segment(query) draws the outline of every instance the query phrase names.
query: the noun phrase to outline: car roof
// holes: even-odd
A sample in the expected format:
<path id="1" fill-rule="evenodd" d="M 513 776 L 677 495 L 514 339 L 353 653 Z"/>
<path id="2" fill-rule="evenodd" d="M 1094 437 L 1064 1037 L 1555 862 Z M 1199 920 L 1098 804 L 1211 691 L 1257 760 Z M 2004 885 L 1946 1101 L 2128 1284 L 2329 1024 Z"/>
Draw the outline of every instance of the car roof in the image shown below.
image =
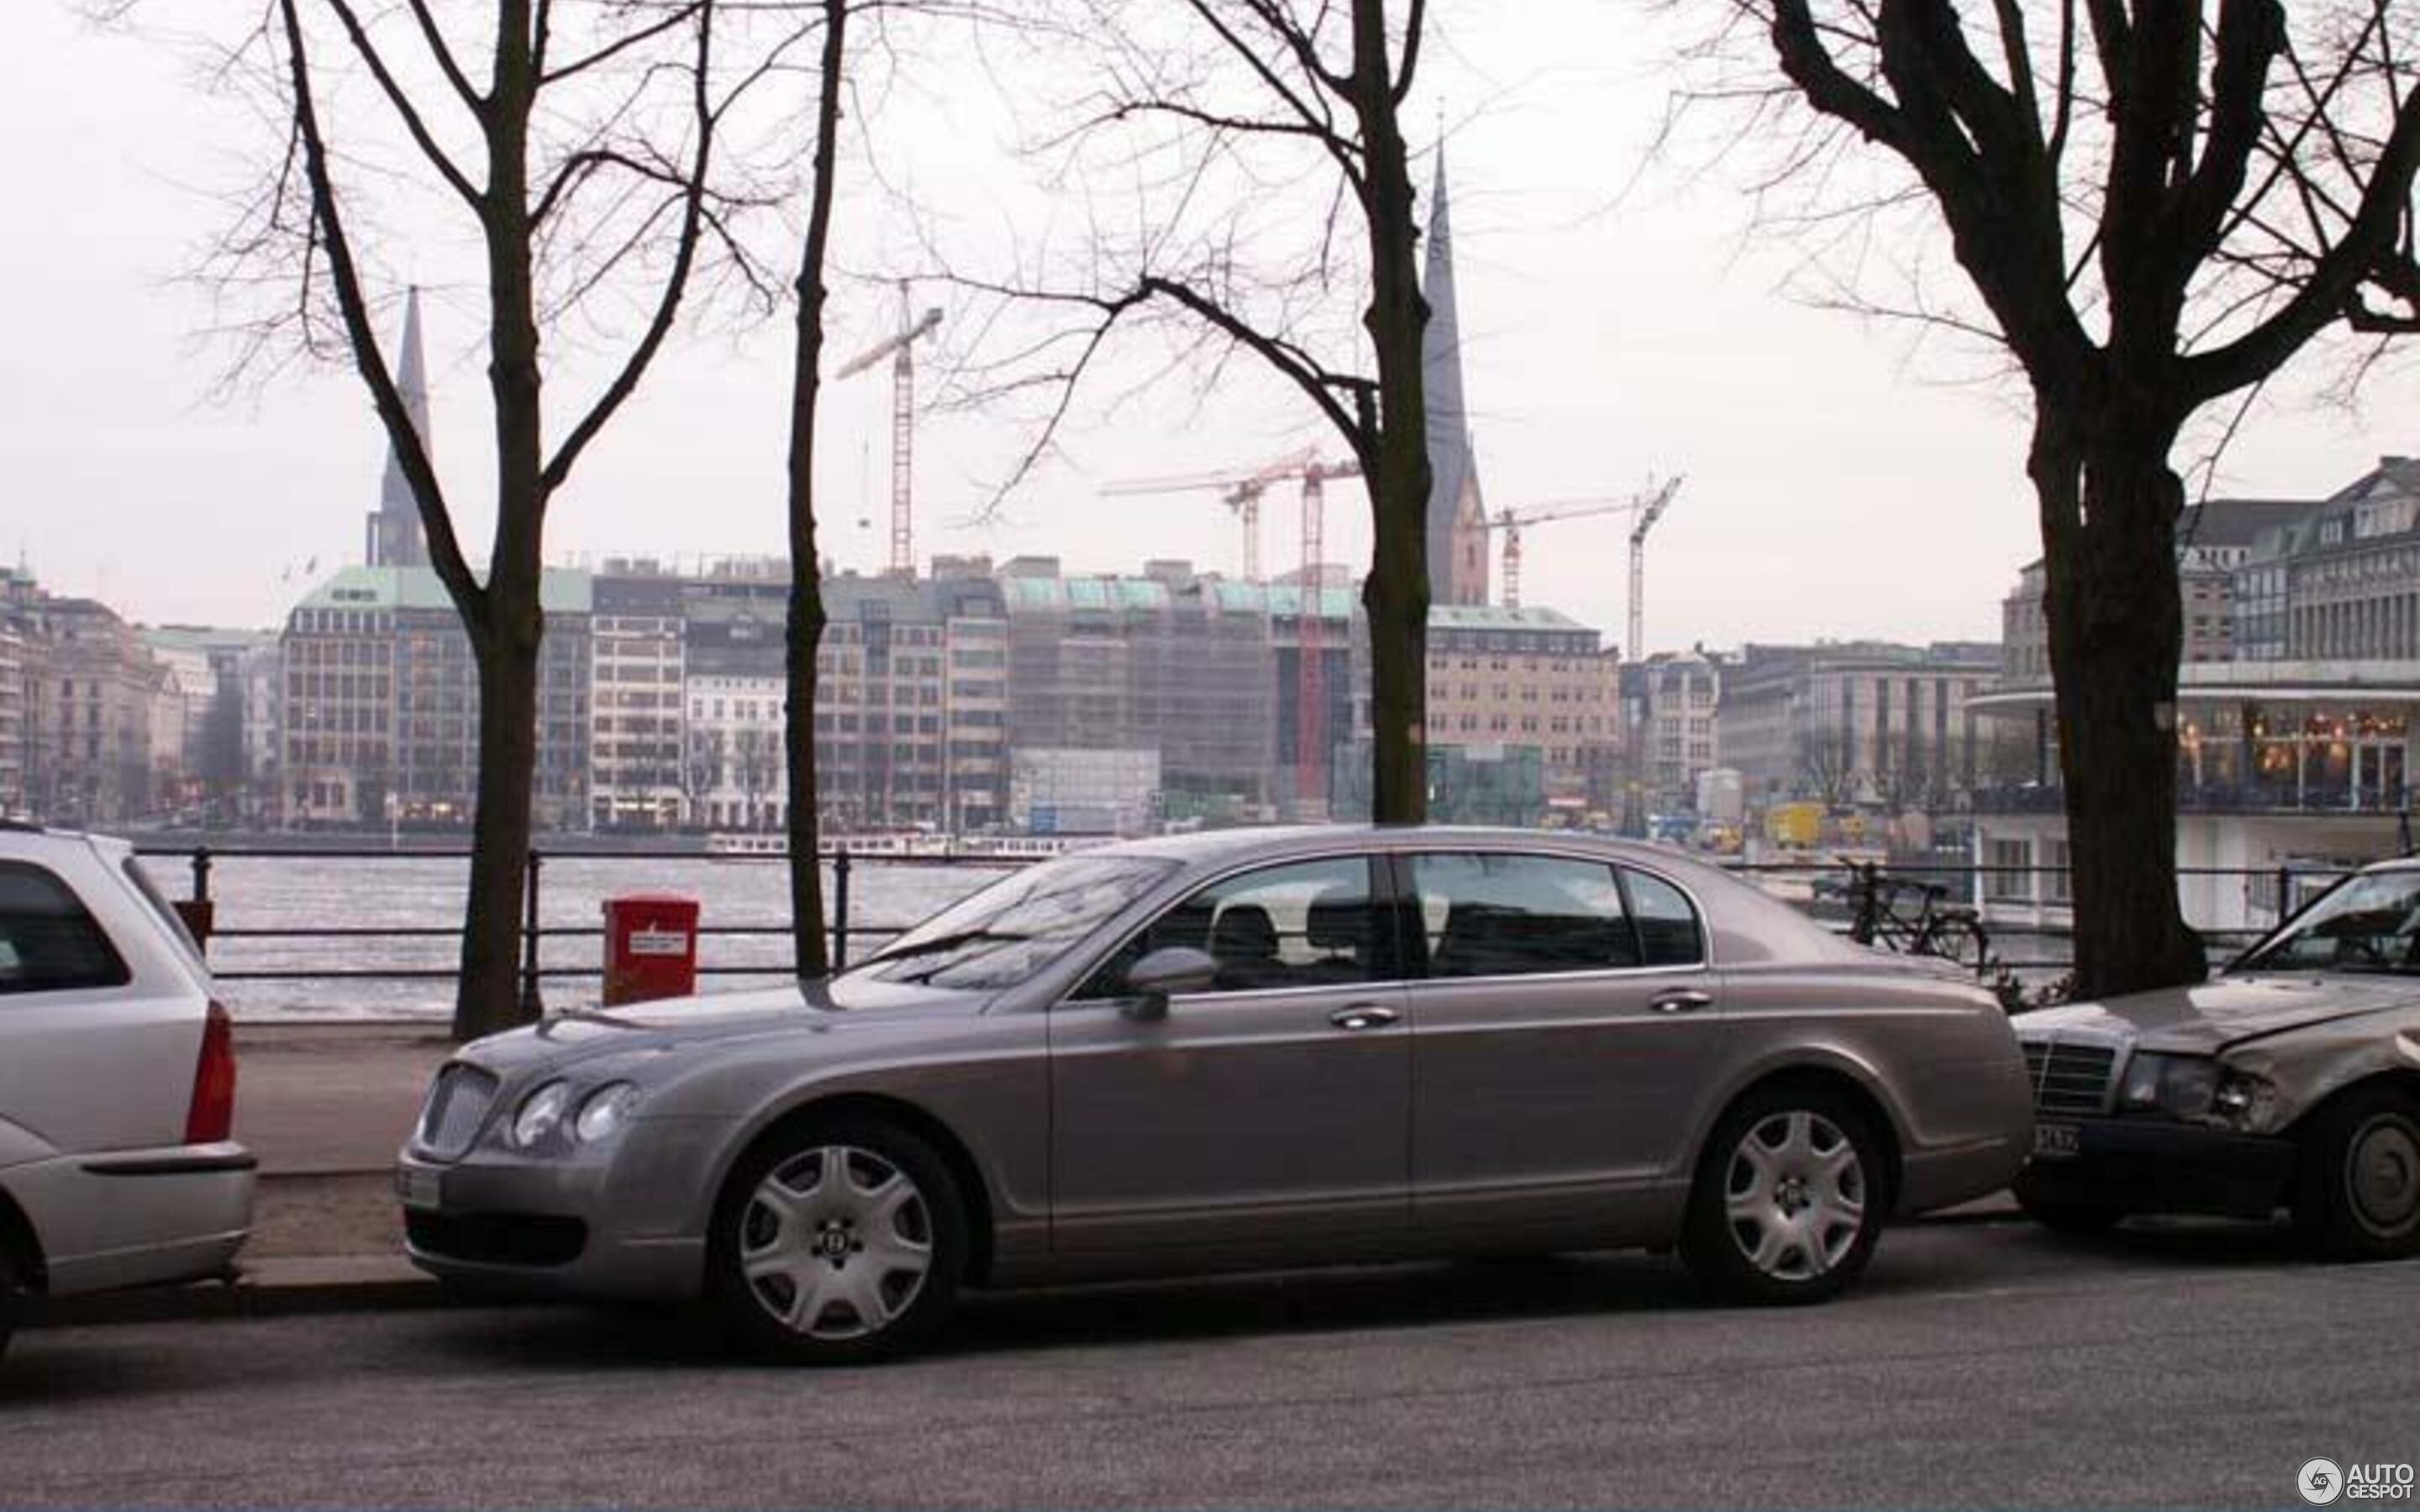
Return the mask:
<path id="1" fill-rule="evenodd" d="M 1688 866 L 1695 859 L 1670 848 L 1586 831 L 1528 829 L 1499 826 L 1351 824 L 1242 826 L 1147 838 L 1078 853 L 1085 855 L 1128 855 L 1163 857 L 1187 863 L 1212 862 L 1239 856 L 1267 856 L 1359 846 L 1387 851 L 1435 845 L 1460 847 L 1497 845 L 1525 849 L 1584 848 L 1652 863 Z"/>

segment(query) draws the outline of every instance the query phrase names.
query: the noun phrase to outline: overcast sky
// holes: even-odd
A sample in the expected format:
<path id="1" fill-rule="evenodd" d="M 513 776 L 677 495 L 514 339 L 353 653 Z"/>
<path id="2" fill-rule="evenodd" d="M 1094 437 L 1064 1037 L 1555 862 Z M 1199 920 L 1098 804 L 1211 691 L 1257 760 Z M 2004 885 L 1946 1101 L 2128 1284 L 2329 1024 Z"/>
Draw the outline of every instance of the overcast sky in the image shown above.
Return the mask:
<path id="1" fill-rule="evenodd" d="M 1999 599 L 2037 546 L 2022 460 L 2025 419 L 2008 390 L 1974 380 L 1976 353 L 1913 347 L 1904 331 L 1810 307 L 1783 290 L 1795 249 L 1753 234 L 1738 174 L 1654 171 L 1632 187 L 1665 100 L 1671 38 L 1633 0 L 1446 0 L 1412 122 L 1448 126 L 1467 391 L 1490 508 L 1633 491 L 1651 471 L 1688 478 L 1650 548 L 1649 648 L 1826 637 L 1997 638 Z M 209 397 L 227 350 L 196 340 L 209 306 L 182 274 L 225 212 L 210 192 L 236 180 L 251 125 L 195 91 L 188 61 L 158 41 L 94 33 L 56 0 L 26 0 L 0 70 L 0 125 L 16 143 L 11 234 L 0 245 L 0 452 L 9 463 L 0 548 L 56 592 L 96 594 L 144 622 L 273 625 L 313 574 L 356 559 L 385 450 L 365 396 L 349 372 L 305 369 L 229 404 Z M 1320 436 L 1282 389 L 1241 369 L 1204 405 L 1176 384 L 1068 433 L 1061 459 L 988 524 L 969 523 L 1017 433 L 998 415 L 935 415 L 920 432 L 918 552 L 1057 553 L 1075 570 L 1134 570 L 1148 556 L 1235 569 L 1237 532 L 1211 495 L 1103 501 L 1104 481 L 1248 466 Z M 787 339 L 777 328 L 695 334 L 670 355 L 552 509 L 549 554 L 771 552 L 780 549 Z M 922 60 L 885 103 L 884 169 L 933 202 L 960 249 L 1016 234 L 968 187 L 1024 177 L 1010 114 L 982 103 L 997 76 L 939 56 Z M 2228 452 L 2221 492 L 2319 495 L 2420 442 L 2408 375 L 2374 384 L 2359 412 L 2316 407 L 2281 382 Z M 486 486 L 475 441 L 486 431 L 474 299 L 435 242 L 388 250 L 387 266 L 440 286 L 427 310 L 440 466 L 459 500 Z M 831 388 L 826 420 L 827 549 L 842 567 L 878 569 L 887 548 L 888 383 L 879 372 Z M 1604 517 L 1544 526 L 1528 534 L 1524 595 L 1619 635 L 1624 609 L 1624 523 Z M 841 207 L 849 266 L 872 270 L 910 244 L 890 199 L 861 184 Z M 834 356 L 864 345 L 892 318 L 885 291 L 852 281 L 836 289 Z M 1328 558 L 1365 561 L 1369 528 L 1358 493 L 1330 490 Z M 1294 560 L 1295 512 L 1272 501 L 1263 549 L 1272 564 Z"/>

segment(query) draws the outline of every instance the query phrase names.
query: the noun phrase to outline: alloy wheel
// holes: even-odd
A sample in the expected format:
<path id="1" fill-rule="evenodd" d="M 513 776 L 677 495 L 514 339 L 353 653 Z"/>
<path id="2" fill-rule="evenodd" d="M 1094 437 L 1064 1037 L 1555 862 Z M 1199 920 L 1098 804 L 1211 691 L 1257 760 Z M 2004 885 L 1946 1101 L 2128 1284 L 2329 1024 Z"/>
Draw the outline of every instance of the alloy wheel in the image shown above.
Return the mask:
<path id="1" fill-rule="evenodd" d="M 829 1144 L 802 1150 L 767 1172 L 751 1194 L 739 1223 L 738 1260 L 750 1292 L 769 1317 L 795 1334 L 820 1340 L 860 1339 L 880 1332 L 913 1305 L 934 1264 L 934 1220 L 925 1196 L 907 1171 L 879 1153 L 854 1145 Z"/>
<path id="2" fill-rule="evenodd" d="M 2412 1227 L 2420 1213 L 2420 1139 L 2410 1120 L 2390 1112 L 2372 1116 L 2355 1130 L 2348 1146 L 2343 1174 L 2350 1209 L 2365 1227 L 2382 1237 L 2397 1235 Z"/>
<path id="3" fill-rule="evenodd" d="M 1753 1270 L 1779 1281 L 1804 1281 L 1819 1277 L 1839 1266 L 1854 1247 L 1865 1227 L 1869 1182 L 1855 1145 L 1838 1124 L 1821 1114 L 1801 1108 L 1776 1112 L 1751 1124 L 1730 1156 L 1723 1190 L 1724 1209 L 1731 1237 Z"/>

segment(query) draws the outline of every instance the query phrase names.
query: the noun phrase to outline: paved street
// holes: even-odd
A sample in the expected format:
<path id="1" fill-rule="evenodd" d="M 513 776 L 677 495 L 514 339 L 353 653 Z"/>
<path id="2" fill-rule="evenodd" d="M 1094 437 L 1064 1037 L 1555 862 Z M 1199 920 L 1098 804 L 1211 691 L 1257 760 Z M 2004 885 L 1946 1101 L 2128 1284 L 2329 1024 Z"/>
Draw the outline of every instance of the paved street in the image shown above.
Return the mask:
<path id="1" fill-rule="evenodd" d="M 850 1373 L 791 1373 L 727 1362 L 684 1314 L 608 1314 L 569 1307 L 487 1308 L 37 1331 L 0 1367 L 0 1501 L 11 1505 L 248 1504 L 1363 1505 L 2297 1504 L 2290 1478 L 2302 1461 L 2420 1458 L 2420 1265 L 2331 1270 L 2303 1264 L 2269 1236 L 2211 1230 L 2132 1236 L 2081 1247 L 2016 1225 L 1959 1225 L 1894 1232 L 1867 1288 L 1844 1304 L 1782 1314 L 1703 1307 L 1675 1264 L 1645 1256 L 1374 1271 L 983 1300 L 933 1356 Z"/>

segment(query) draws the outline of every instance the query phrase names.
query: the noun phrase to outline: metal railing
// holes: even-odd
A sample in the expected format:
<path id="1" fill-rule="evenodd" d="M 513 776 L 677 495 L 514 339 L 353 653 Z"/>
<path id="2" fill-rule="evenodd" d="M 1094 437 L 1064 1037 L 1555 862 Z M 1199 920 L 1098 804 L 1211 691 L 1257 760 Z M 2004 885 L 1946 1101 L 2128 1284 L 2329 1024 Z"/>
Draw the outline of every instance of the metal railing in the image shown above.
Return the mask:
<path id="1" fill-rule="evenodd" d="M 1979 909 L 1992 942 L 1991 965 L 2015 972 L 2049 973 L 2071 966 L 2072 927 L 2045 919 L 2011 919 L 1995 908 L 2037 914 L 2061 912 L 2070 907 L 2062 889 L 2033 887 L 2040 878 L 2065 878 L 2068 869 L 2043 866 L 2014 868 L 1933 861 L 1894 865 L 1866 860 L 1813 859 L 1728 863 L 1726 869 L 1781 896 L 1828 926 L 1849 933 L 1858 897 L 1870 897 L 1886 878 L 1940 882 L 1950 898 Z M 549 866 L 562 862 L 723 861 L 737 865 L 788 864 L 783 853 L 720 854 L 675 848 L 595 849 L 537 847 L 529 852 L 519 971 L 522 1001 L 536 1008 L 548 980 L 603 978 L 603 925 L 545 924 L 542 904 Z M 892 937 L 918 922 L 912 918 L 855 918 L 854 883 L 861 868 L 1013 870 L 1028 859 L 986 855 L 859 855 L 842 846 L 820 854 L 829 872 L 827 932 L 833 968 L 847 964 L 852 942 Z M 197 844 L 138 847 L 138 854 L 185 868 L 192 903 L 212 904 L 215 868 L 225 860 L 470 860 L 468 850 L 271 844 L 218 848 Z M 209 939 L 276 943 L 460 940 L 461 925 L 276 923 L 209 928 Z M 303 966 L 232 965 L 213 972 L 223 981 L 446 980 L 458 975 L 454 965 L 337 964 Z M 2273 869 L 2180 868 L 2180 877 L 2234 877 L 2269 886 L 2289 914 L 2299 886 L 2334 881 L 2348 868 L 2283 865 Z M 781 920 L 700 923 L 700 942 L 788 938 L 791 925 Z M 2220 963 L 2269 932 L 2267 926 L 2197 927 Z M 700 977 L 771 976 L 787 971 L 781 964 L 699 960 Z M 598 958 L 586 964 L 549 964 L 544 955 L 548 941 L 599 941 Z M 2024 881 L 2023 897 L 2005 896 L 2008 883 Z"/>
<path id="2" fill-rule="evenodd" d="M 542 1004 L 541 983 L 550 979 L 599 979 L 606 974 L 601 957 L 592 965 L 546 964 L 542 947 L 552 940 L 604 940 L 603 925 L 544 924 L 542 909 L 546 867 L 554 861 L 721 861 L 742 865 L 788 864 L 786 852 L 723 854 L 689 849 L 644 848 L 603 850 L 533 847 L 528 854 L 520 933 L 520 994 L 525 1008 Z M 860 866 L 1005 871 L 1030 863 L 1027 858 L 971 854 L 861 856 L 842 847 L 817 853 L 830 873 L 826 931 L 833 970 L 846 966 L 852 939 L 889 939 L 913 927 L 917 919 L 852 920 L 852 877 Z M 212 906 L 214 869 L 224 860 L 470 861 L 470 850 L 458 848 L 247 845 L 221 848 L 195 846 L 137 846 L 138 856 L 183 863 L 190 879 L 190 903 Z M 212 926 L 206 931 L 208 940 L 336 941 L 461 940 L 462 925 L 321 925 Z M 452 966 L 212 967 L 213 976 L 221 981 L 372 980 L 452 980 L 459 971 Z M 791 925 L 782 922 L 700 924 L 696 933 L 703 939 L 790 938 Z M 699 976 L 764 976 L 784 969 L 761 964 L 718 964 L 699 961 Z"/>

